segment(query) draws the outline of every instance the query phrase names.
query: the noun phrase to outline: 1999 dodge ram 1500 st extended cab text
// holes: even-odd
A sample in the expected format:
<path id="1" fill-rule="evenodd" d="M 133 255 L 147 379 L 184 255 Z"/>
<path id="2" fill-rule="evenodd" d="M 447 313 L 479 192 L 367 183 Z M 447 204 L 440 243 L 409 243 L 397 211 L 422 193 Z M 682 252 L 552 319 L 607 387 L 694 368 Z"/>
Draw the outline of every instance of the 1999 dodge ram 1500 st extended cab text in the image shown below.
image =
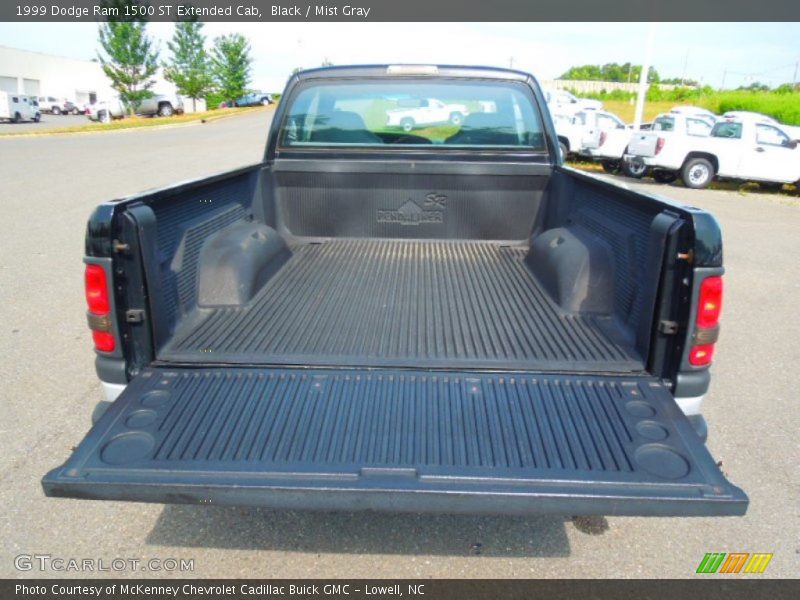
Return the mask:
<path id="1" fill-rule="evenodd" d="M 723 270 L 720 232 L 715 220 L 703 210 L 681 206 L 563 167 L 555 133 L 541 90 L 529 74 L 471 67 L 371 66 L 310 70 L 291 77 L 274 118 L 263 162 L 243 169 L 103 204 L 90 217 L 86 241 L 86 287 L 98 374 L 108 390 L 122 390 L 65 464 L 44 476 L 43 487 L 49 496 L 142 501 L 305 508 L 508 513 L 671 515 L 737 515 L 746 512 L 747 496 L 725 479 L 704 445 L 705 425 L 699 413 L 718 330 Z M 387 124 L 386 114 L 411 97 L 470 107 L 463 121 L 410 132 Z"/>

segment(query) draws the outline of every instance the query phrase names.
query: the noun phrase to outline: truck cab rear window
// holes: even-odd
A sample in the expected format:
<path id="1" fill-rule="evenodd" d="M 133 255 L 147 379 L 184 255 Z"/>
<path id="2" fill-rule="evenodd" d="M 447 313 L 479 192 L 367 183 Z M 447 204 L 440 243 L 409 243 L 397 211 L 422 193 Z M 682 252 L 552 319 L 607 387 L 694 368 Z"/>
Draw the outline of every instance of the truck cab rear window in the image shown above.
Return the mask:
<path id="1" fill-rule="evenodd" d="M 716 124 L 715 124 L 711 132 L 711 137 L 724 138 L 740 139 L 742 135 L 742 124 L 737 122 L 721 122 Z"/>
<path id="2" fill-rule="evenodd" d="M 509 83 L 469 82 L 389 81 L 338 83 L 313 83 L 305 87 L 290 100 L 291 104 L 284 119 L 280 136 L 281 145 L 285 147 L 356 146 L 395 146 L 400 147 L 438 145 L 445 147 L 488 147 L 539 150 L 545 150 L 543 129 L 532 99 L 524 87 Z"/>

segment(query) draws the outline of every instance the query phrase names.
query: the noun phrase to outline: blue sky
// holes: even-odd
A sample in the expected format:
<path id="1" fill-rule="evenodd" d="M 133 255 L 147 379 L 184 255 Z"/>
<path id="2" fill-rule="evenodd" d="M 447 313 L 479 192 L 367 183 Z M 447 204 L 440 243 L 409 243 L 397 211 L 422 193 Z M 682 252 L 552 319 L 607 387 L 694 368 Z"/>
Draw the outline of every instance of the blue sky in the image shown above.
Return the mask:
<path id="1" fill-rule="evenodd" d="M 264 23 L 206 23 L 205 32 L 210 37 L 237 30 L 250 38 L 254 57 L 253 86 L 273 91 L 280 90 L 293 67 L 317 67 L 325 58 L 336 64 L 401 62 L 476 64 L 513 67 L 532 72 L 542 79 L 555 78 L 571 65 L 613 62 L 641 62 L 648 25 L 632 23 Z M 653 64 L 664 77 L 687 77 L 717 87 L 724 82 L 727 88 L 759 81 L 775 84 L 792 80 L 796 64 L 800 59 L 800 23 L 661 23 L 656 26 Z M 96 25 L 89 23 L 0 23 L 0 44 L 8 46 L 77 58 L 93 58 L 97 47 Z M 149 26 L 152 35 L 158 40 L 164 54 L 173 27 L 171 23 L 153 23 Z"/>

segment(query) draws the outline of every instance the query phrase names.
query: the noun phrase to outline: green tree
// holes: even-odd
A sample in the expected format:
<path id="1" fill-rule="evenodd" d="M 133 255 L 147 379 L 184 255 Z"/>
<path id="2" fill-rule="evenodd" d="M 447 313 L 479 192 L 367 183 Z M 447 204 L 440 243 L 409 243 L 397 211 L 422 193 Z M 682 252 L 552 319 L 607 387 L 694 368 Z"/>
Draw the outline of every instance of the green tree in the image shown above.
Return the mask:
<path id="1" fill-rule="evenodd" d="M 770 91 L 770 87 L 767 85 L 757 81 L 752 83 L 747 86 L 741 86 L 736 89 L 738 90 L 761 91 Z"/>
<path id="2" fill-rule="evenodd" d="M 604 65 L 588 65 L 574 66 L 567 70 L 560 78 L 563 80 L 580 80 L 618 82 L 638 82 L 639 76 L 641 72 L 641 65 L 632 65 L 629 63 L 620 64 L 616 63 L 608 63 Z M 658 72 L 651 66 L 648 72 L 648 81 L 652 83 L 657 83 L 661 80 Z"/>
<path id="3" fill-rule="evenodd" d="M 146 33 L 146 20 L 143 16 L 125 17 L 125 6 L 137 6 L 145 4 L 136 0 L 116 0 L 104 3 L 105 6 L 120 7 L 120 16 L 101 24 L 99 30 L 99 40 L 102 50 L 97 56 L 107 77 L 112 81 L 112 88 L 118 92 L 123 102 L 134 110 L 138 107 L 142 100 L 152 95 L 150 89 L 155 83 L 153 78 L 158 68 L 158 50 Z"/>
<path id="4" fill-rule="evenodd" d="M 783 83 L 775 88 L 774 92 L 778 94 L 790 94 L 796 92 L 800 92 L 800 84 L 794 83 Z"/>
<path id="5" fill-rule="evenodd" d="M 212 71 L 217 91 L 225 99 L 231 101 L 245 94 L 250 80 L 251 67 L 252 59 L 250 55 L 250 46 L 246 38 L 240 34 L 229 34 L 215 38 L 211 58 Z"/>
<path id="6" fill-rule="evenodd" d="M 665 84 L 684 86 L 691 87 L 697 87 L 700 85 L 698 81 L 693 79 L 672 77 L 674 78 L 661 79 L 660 83 Z"/>
<path id="7" fill-rule="evenodd" d="M 192 98 L 193 108 L 196 112 L 196 100 L 206 95 L 210 90 L 213 83 L 210 71 L 208 55 L 205 50 L 205 37 L 202 33 L 203 24 L 197 20 L 177 21 L 172 40 L 167 44 L 172 55 L 169 63 L 164 64 L 164 77 L 175 84 L 179 94 Z"/>

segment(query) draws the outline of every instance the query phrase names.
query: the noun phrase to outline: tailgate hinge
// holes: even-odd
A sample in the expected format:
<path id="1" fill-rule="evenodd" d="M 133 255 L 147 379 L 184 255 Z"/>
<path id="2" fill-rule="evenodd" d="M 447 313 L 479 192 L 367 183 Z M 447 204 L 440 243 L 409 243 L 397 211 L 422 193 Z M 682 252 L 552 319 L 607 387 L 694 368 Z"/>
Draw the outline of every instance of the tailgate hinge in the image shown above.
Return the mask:
<path id="1" fill-rule="evenodd" d="M 675 321 L 665 320 L 660 321 L 658 329 L 660 333 L 667 335 L 673 335 L 677 334 L 678 330 L 678 323 Z"/>
<path id="2" fill-rule="evenodd" d="M 112 248 L 115 253 L 127 253 L 130 249 L 129 244 L 120 241 L 115 238 L 112 242 Z"/>
<path id="3" fill-rule="evenodd" d="M 140 309 L 131 309 L 126 311 L 125 315 L 125 319 L 127 323 L 141 323 L 144 319 L 144 310 Z"/>

